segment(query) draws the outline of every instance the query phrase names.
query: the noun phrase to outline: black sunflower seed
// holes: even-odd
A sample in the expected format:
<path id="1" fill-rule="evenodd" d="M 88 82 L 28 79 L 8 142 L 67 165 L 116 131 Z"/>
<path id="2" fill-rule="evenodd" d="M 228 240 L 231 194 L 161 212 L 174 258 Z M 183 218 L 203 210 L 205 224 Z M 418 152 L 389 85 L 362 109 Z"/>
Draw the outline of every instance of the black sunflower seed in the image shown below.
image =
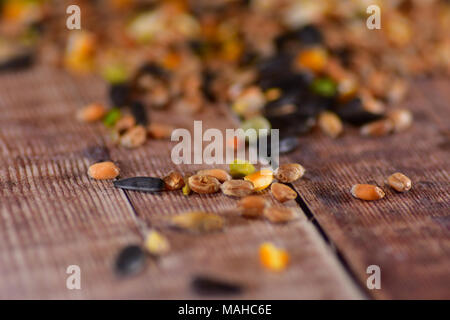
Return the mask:
<path id="1" fill-rule="evenodd" d="M 384 115 L 370 112 L 364 109 L 361 98 L 354 98 L 348 102 L 335 107 L 335 111 L 340 118 L 345 121 L 354 125 L 362 125 L 366 123 L 381 119 Z"/>
<path id="2" fill-rule="evenodd" d="M 114 84 L 111 84 L 109 90 L 109 96 L 111 104 L 114 107 L 121 107 L 125 106 L 129 104 L 130 94 L 130 87 L 128 83 L 118 83 Z"/>
<path id="3" fill-rule="evenodd" d="M 214 102 L 216 101 L 216 98 L 212 88 L 212 83 L 215 77 L 215 75 L 212 71 L 204 70 L 202 74 L 202 81 L 201 90 L 203 94 L 209 101 Z"/>
<path id="4" fill-rule="evenodd" d="M 145 75 L 150 75 L 159 78 L 165 78 L 169 75 L 168 74 L 166 70 L 160 66 L 154 63 L 145 63 L 138 69 L 137 73 L 137 77 L 139 77 Z"/>
<path id="5" fill-rule="evenodd" d="M 310 45 L 319 44 L 323 42 L 323 36 L 321 32 L 316 25 L 307 25 L 297 30 L 296 29 L 295 35 L 298 40 L 304 45 Z"/>
<path id="6" fill-rule="evenodd" d="M 128 276 L 136 274 L 144 269 L 146 262 L 146 255 L 144 251 L 140 246 L 136 245 L 128 245 L 120 251 L 116 259 L 115 264 L 115 269 L 116 273 L 120 276 Z"/>
<path id="7" fill-rule="evenodd" d="M 208 276 L 194 276 L 191 282 L 191 287 L 193 291 L 200 295 L 231 295 L 240 294 L 243 290 L 241 286 L 235 283 L 231 283 L 220 279 L 216 279 Z"/>
<path id="8" fill-rule="evenodd" d="M 288 135 L 289 136 L 281 136 L 278 142 L 278 152 L 281 154 L 285 154 L 294 151 L 299 145 L 299 141 L 297 137 Z M 272 153 L 272 144 L 271 137 L 269 134 L 267 137 L 267 146 L 266 144 L 267 151 L 267 155 L 270 157 Z M 259 145 L 260 149 L 264 147 Z M 264 150 L 261 150 L 263 153 L 264 155 Z"/>
<path id="9" fill-rule="evenodd" d="M 98 146 L 91 146 L 87 148 L 83 151 L 83 155 L 87 158 L 89 159 L 90 163 L 94 164 L 94 163 L 111 160 L 110 159 L 110 154 L 108 149 L 104 146 L 100 146 L 96 145 Z"/>
<path id="10" fill-rule="evenodd" d="M 131 103 L 130 108 L 132 114 L 135 119 L 137 124 L 143 125 L 145 126 L 148 124 L 149 120 L 147 111 L 144 105 L 144 104 L 139 101 L 133 101 L 135 102 Z"/>
<path id="11" fill-rule="evenodd" d="M 34 59 L 33 53 L 31 52 L 19 52 L 14 55 L 6 57 L 0 59 L 0 71 L 4 71 L 21 70 L 31 67 L 33 63 Z"/>
<path id="12" fill-rule="evenodd" d="M 154 177 L 134 177 L 130 178 L 127 178 L 115 181 L 114 182 L 114 186 L 117 188 L 136 191 L 151 192 L 156 192 L 163 191 L 165 187 L 165 183 L 162 179 Z"/>
<path id="13" fill-rule="evenodd" d="M 311 130 L 315 123 L 315 119 L 314 117 L 298 115 L 286 115 L 274 117 L 269 117 L 267 118 L 271 124 L 272 129 L 279 129 L 280 136 L 294 136 L 304 134 Z"/>
<path id="14" fill-rule="evenodd" d="M 285 137 L 280 139 L 279 144 L 279 150 L 280 154 L 283 154 L 291 152 L 295 150 L 299 145 L 299 141 L 297 137 L 291 136 L 287 136 Z"/>

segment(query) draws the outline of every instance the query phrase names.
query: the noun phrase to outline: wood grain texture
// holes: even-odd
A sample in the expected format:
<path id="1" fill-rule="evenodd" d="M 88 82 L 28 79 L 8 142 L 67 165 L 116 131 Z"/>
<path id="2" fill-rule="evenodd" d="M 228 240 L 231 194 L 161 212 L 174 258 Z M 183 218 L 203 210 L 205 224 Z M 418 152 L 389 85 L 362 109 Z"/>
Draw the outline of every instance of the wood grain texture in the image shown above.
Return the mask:
<path id="1" fill-rule="evenodd" d="M 450 298 L 450 193 L 449 128 L 449 80 L 422 80 L 417 82 L 404 106 L 412 110 L 415 117 L 414 127 L 405 132 L 381 138 L 361 138 L 355 130 L 347 130 L 343 137 L 333 141 L 318 132 L 302 139 L 300 150 L 290 157 L 308 168 L 305 177 L 294 184 L 296 188 L 325 232 L 340 251 L 364 285 L 367 278 L 366 269 L 371 264 L 381 266 L 381 290 L 371 291 L 376 298 L 414 299 L 419 298 Z M 354 199 L 349 192 L 354 183 L 372 183 L 384 188 L 387 197 L 378 201 L 370 202 Z M 398 171 L 404 173 L 414 182 L 412 190 L 401 195 L 385 185 L 385 179 L 391 174 Z"/>
<path id="2" fill-rule="evenodd" d="M 240 298 L 273 299 L 349 299 L 362 298 L 361 292 L 357 290 L 349 277 L 313 226 L 302 213 L 300 220 L 286 225 L 277 226 L 263 220 L 250 220 L 242 218 L 235 210 L 238 199 L 225 196 L 221 192 L 208 195 L 192 193 L 188 198 L 179 191 L 154 194 L 126 191 L 139 217 L 147 227 L 157 228 L 167 236 L 173 245 L 172 252 L 167 259 L 171 261 L 171 269 L 162 268 L 149 274 L 152 283 L 157 282 L 170 293 L 170 298 L 193 297 L 188 290 L 189 279 L 195 274 L 210 275 L 244 284 L 247 289 Z M 173 170 L 186 174 L 210 167 L 206 165 L 173 165 L 170 160 L 171 145 L 166 142 L 150 141 L 147 145 L 130 153 L 122 149 L 113 149 L 114 158 L 124 163 L 124 177 L 141 175 L 164 176 Z M 218 213 L 226 219 L 227 223 L 224 232 L 201 235 L 193 235 L 178 231 L 171 230 L 168 225 L 168 217 L 193 210 Z M 280 274 L 275 274 L 263 269 L 259 263 L 258 247 L 267 240 L 289 250 L 292 259 L 288 270 Z M 226 117 L 214 117 L 211 110 L 196 118 L 207 126 L 222 129 L 235 127 L 232 120 Z M 263 194 L 273 205 L 279 205 L 267 189 Z M 193 119 L 186 117 L 184 127 L 192 126 Z M 293 200 L 284 204 L 298 208 L 297 203 Z M 177 288 L 177 284 L 183 284 L 181 293 Z M 158 115 L 154 114 L 154 119 L 159 120 Z"/>
<path id="3" fill-rule="evenodd" d="M 179 193 L 165 193 L 158 195 L 125 192 L 113 188 L 111 182 L 93 181 L 86 174 L 89 162 L 83 155 L 83 150 L 94 144 L 107 144 L 111 149 L 112 159 L 120 164 L 122 177 L 137 175 L 163 175 L 173 168 L 169 159 L 170 142 L 152 141 L 140 148 L 130 151 L 112 146 L 102 125 L 84 125 L 74 121 L 74 113 L 78 107 L 95 100 L 105 102 L 105 91 L 102 82 L 94 78 L 73 79 L 63 73 L 40 67 L 31 71 L 0 76 L 0 108 L 3 116 L 0 120 L 0 268 L 0 298 L 154 298 L 203 298 L 192 293 L 189 286 L 191 275 L 201 273 L 241 282 L 247 287 L 245 294 L 236 298 L 310 298 L 355 299 L 363 297 L 311 223 L 304 218 L 287 226 L 273 226 L 263 221 L 250 222 L 237 216 L 233 210 L 236 200 L 221 195 L 205 196 L 194 195 L 188 200 Z M 168 256 L 149 264 L 144 273 L 129 279 L 119 279 L 112 273 L 112 264 L 118 251 L 127 244 L 140 242 L 147 227 L 156 227 L 169 236 L 173 249 Z M 228 226 L 225 232 L 199 236 L 190 235 L 167 229 L 165 217 L 189 209 L 203 209 L 221 213 L 227 218 Z M 268 240 L 286 247 L 292 253 L 292 264 L 286 273 L 276 274 L 263 270 L 258 261 L 257 250 L 260 243 Z M 202 117 L 209 126 L 225 127 L 233 123 L 223 108 L 209 109 Z M 65 286 L 67 265 L 78 264 L 82 271 L 82 290 L 67 290 Z M 154 114 L 155 119 L 168 120 L 167 114 Z M 192 119 L 186 118 L 181 125 L 192 123 Z M 179 167 L 183 172 L 197 169 Z"/>

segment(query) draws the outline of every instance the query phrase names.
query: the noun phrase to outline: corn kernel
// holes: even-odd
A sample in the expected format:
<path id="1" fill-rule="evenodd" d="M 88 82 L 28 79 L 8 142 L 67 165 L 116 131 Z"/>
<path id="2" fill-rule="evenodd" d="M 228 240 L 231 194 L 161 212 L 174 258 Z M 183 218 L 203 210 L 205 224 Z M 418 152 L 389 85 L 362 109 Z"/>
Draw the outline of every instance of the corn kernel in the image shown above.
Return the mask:
<path id="1" fill-rule="evenodd" d="M 270 169 L 264 169 L 262 170 L 246 176 L 245 175 L 244 179 L 253 183 L 255 191 L 259 191 L 263 190 L 268 187 L 272 183 L 273 179 L 273 173 Z"/>
<path id="2" fill-rule="evenodd" d="M 264 243 L 260 246 L 259 251 L 260 261 L 263 266 L 273 271 L 280 271 L 284 270 L 287 266 L 289 262 L 290 258 L 288 252 L 284 250 L 277 247 L 271 243 Z"/>
<path id="3" fill-rule="evenodd" d="M 316 47 L 317 48 L 312 48 L 302 51 L 297 57 L 296 61 L 296 65 L 301 68 L 305 68 L 311 70 L 315 72 L 319 72 L 323 71 L 327 64 L 327 53 L 324 48 Z"/>
<path id="4" fill-rule="evenodd" d="M 165 237 L 161 234 L 158 232 L 153 230 L 149 232 L 146 238 L 145 243 L 145 248 L 152 254 L 157 255 L 161 255 L 167 253 L 170 249 L 170 244 L 166 237 Z"/>

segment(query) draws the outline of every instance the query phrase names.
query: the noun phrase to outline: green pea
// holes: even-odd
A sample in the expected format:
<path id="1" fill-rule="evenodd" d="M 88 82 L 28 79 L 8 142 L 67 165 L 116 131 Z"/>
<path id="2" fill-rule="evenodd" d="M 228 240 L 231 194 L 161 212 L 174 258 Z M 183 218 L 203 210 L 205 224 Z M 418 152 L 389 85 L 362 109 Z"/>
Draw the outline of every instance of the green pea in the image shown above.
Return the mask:
<path id="1" fill-rule="evenodd" d="M 235 160 L 229 165 L 230 167 L 230 175 L 234 178 L 241 178 L 251 174 L 255 172 L 256 168 L 250 163 L 246 161 L 242 160 Z"/>
<path id="2" fill-rule="evenodd" d="M 113 108 L 104 116 L 103 121 L 104 125 L 108 127 L 110 127 L 114 126 L 116 122 L 120 119 L 121 115 L 121 113 L 120 109 L 116 108 Z"/>
<path id="3" fill-rule="evenodd" d="M 335 82 L 332 79 L 328 78 L 316 78 L 311 85 L 311 90 L 315 93 L 322 96 L 327 97 L 332 97 L 336 95 L 337 90 L 337 86 Z"/>

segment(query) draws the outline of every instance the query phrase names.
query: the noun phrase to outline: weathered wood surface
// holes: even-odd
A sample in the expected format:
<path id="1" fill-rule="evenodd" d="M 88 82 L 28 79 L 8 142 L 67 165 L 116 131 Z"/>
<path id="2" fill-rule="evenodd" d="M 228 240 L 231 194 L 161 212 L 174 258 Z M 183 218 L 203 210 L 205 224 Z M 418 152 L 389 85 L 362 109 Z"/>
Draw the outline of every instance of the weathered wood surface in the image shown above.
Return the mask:
<path id="1" fill-rule="evenodd" d="M 218 276 L 243 283 L 247 289 L 244 295 L 235 298 L 304 298 L 357 299 L 365 297 L 312 224 L 306 219 L 284 226 L 274 226 L 262 221 L 250 222 L 239 217 L 233 211 L 236 200 L 221 195 L 184 197 L 179 193 L 166 193 L 155 195 L 121 191 L 114 188 L 111 182 L 93 181 L 87 177 L 88 160 L 83 157 L 82 150 L 93 144 L 105 144 L 110 147 L 112 159 L 119 162 L 123 177 L 138 175 L 161 175 L 170 172 L 169 143 L 152 141 L 137 150 L 129 151 L 113 147 L 101 125 L 82 125 L 73 120 L 76 108 L 94 100 L 105 101 L 105 90 L 100 80 L 91 78 L 75 80 L 62 73 L 43 68 L 39 68 L 26 73 L 0 75 L 0 152 L 0 298 L 203 298 L 192 293 L 189 289 L 190 276 L 199 273 Z M 173 248 L 168 256 L 149 266 L 144 273 L 129 279 L 119 279 L 112 273 L 112 265 L 117 252 L 125 245 L 142 241 L 143 234 L 148 227 L 159 227 L 171 240 Z M 200 236 L 189 235 L 165 229 L 165 218 L 172 214 L 189 209 L 204 209 L 222 213 L 229 221 L 226 232 Z M 262 269 L 258 262 L 257 251 L 259 244 L 268 240 L 284 246 L 292 253 L 292 262 L 287 272 L 280 274 L 273 274 Z M 82 272 L 82 290 L 68 290 L 66 286 L 66 267 L 73 264 L 80 265 Z M 225 110 L 211 110 L 201 118 L 210 125 L 224 128 L 232 124 L 231 119 L 223 114 Z M 192 171 L 196 168 L 180 167 L 181 171 Z M 183 119 L 186 124 L 192 123 L 191 119 Z M 154 115 L 168 119 L 167 115 Z"/>
<path id="2" fill-rule="evenodd" d="M 191 172 L 203 166 L 173 166 L 169 160 L 171 143 L 150 140 L 144 147 L 131 151 L 115 147 L 109 142 L 106 130 L 100 125 L 82 125 L 73 120 L 76 108 L 94 100 L 105 101 L 105 88 L 98 79 L 74 79 L 62 73 L 40 67 L 27 73 L 0 75 L 0 242 L 0 298 L 202 298 L 188 290 L 191 274 L 209 274 L 244 283 L 248 289 L 240 298 L 364 298 L 367 265 L 375 264 L 381 267 L 382 289 L 368 292 L 374 298 L 449 298 L 450 277 L 449 196 L 449 81 L 420 81 L 405 105 L 413 109 L 416 119 L 414 127 L 407 132 L 379 139 L 363 139 L 351 128 L 341 139 L 331 140 L 317 133 L 301 138 L 302 145 L 299 151 L 286 157 L 282 161 L 299 161 L 308 169 L 306 176 L 295 185 L 319 226 L 337 248 L 350 269 L 358 278 L 354 281 L 312 223 L 306 219 L 284 226 L 274 226 L 263 221 L 248 221 L 237 216 L 233 210 L 236 200 L 220 195 L 194 195 L 187 198 L 178 193 L 149 194 L 121 191 L 113 188 L 111 183 L 90 180 L 86 174 L 89 163 L 81 151 L 92 144 L 107 144 L 114 160 L 119 162 L 122 177 L 138 175 L 163 175 L 175 168 L 184 172 Z M 112 272 L 111 266 L 119 249 L 125 245 L 142 241 L 143 233 L 149 227 L 159 228 L 170 238 L 173 248 L 168 256 L 149 266 L 143 274 L 129 279 L 117 279 Z M 165 219 L 175 213 L 193 209 L 213 210 L 227 217 L 228 227 L 224 233 L 194 236 L 166 229 Z M 373 182 L 383 186 L 385 177 L 394 171 L 401 171 L 413 178 L 414 188 L 407 194 L 397 194 L 386 188 L 386 199 L 368 204 L 352 198 L 348 190 L 354 182 Z M 286 247 L 292 255 L 292 264 L 284 274 L 271 274 L 258 265 L 257 249 L 260 243 L 268 240 Z M 226 109 L 217 107 L 200 116 L 206 126 L 224 129 L 234 125 Z M 67 265 L 78 264 L 82 270 L 82 290 L 67 290 L 65 286 Z M 165 114 L 151 114 L 156 119 L 171 121 L 180 126 L 191 126 L 193 118 L 169 117 Z"/>
<path id="3" fill-rule="evenodd" d="M 302 139 L 301 149 L 289 158 L 303 164 L 308 170 L 304 178 L 295 183 L 296 188 L 327 235 L 340 251 L 352 270 L 356 273 L 363 284 L 367 279 L 366 268 L 370 265 L 378 265 L 381 269 L 381 290 L 372 290 L 375 298 L 450 298 L 450 163 L 449 159 L 450 85 L 449 80 L 422 80 L 417 82 L 404 106 L 412 110 L 415 117 L 414 127 L 405 132 L 381 138 L 361 138 L 356 131 L 349 130 L 338 140 L 330 140 L 317 133 Z M 352 198 L 349 190 L 354 183 L 374 183 L 386 190 L 386 198 L 375 202 L 366 202 Z M 412 179 L 413 187 L 409 192 L 400 195 L 385 185 L 385 178 L 398 170 Z"/>

